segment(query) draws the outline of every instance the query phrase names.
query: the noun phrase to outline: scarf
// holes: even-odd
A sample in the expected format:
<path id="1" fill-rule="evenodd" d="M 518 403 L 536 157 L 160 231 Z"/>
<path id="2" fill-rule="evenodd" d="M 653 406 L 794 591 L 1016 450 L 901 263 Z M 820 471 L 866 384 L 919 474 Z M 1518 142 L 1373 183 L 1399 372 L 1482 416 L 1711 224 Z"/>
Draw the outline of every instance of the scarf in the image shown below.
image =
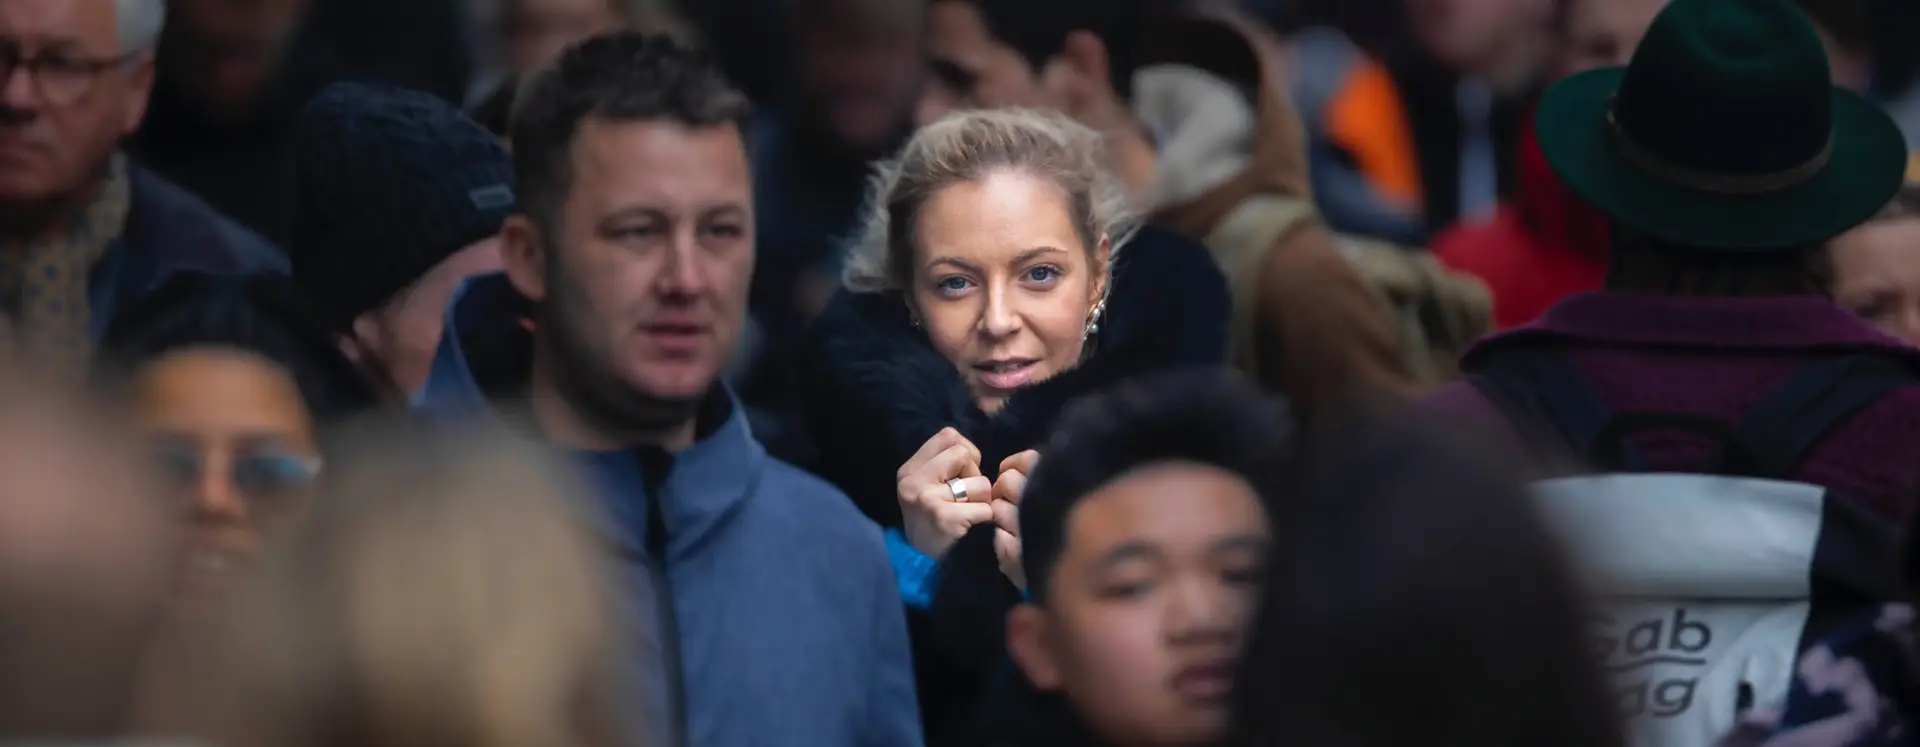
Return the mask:
<path id="1" fill-rule="evenodd" d="M 130 190 L 123 156 L 115 155 L 109 164 L 106 178 L 97 195 L 71 221 L 41 236 L 0 246 L 0 355 L 44 373 L 59 376 L 83 375 L 91 360 L 89 285 L 90 271 L 124 230 L 130 202 Z"/>

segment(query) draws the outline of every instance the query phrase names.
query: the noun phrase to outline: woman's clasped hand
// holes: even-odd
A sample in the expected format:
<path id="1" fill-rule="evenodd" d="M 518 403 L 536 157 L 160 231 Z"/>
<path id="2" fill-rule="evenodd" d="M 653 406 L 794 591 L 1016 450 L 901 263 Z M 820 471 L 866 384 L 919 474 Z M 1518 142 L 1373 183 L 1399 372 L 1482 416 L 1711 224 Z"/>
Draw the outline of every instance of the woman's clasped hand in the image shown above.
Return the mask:
<path id="1" fill-rule="evenodd" d="M 1000 570 L 1021 591 L 1027 588 L 1021 561 L 1021 545 L 1018 514 L 1018 508 L 1030 475 L 1040 459 L 1038 451 L 1027 450 L 1009 457 L 1000 464 L 1000 477 L 993 484 L 992 514 L 996 527 L 994 547 Z"/>
<path id="2" fill-rule="evenodd" d="M 981 469 L 982 452 L 955 429 L 948 426 L 934 435 L 898 470 L 897 495 L 903 518 L 903 530 L 910 545 L 930 557 L 939 558 L 972 527 L 992 522 L 996 525 L 995 547 L 1001 569 L 1016 586 L 1024 588 L 1019 568 L 1019 544 L 1017 507 L 1028 477 L 1038 460 L 1038 452 L 1028 450 L 1007 458 L 1000 465 L 996 476 L 988 477 Z"/>

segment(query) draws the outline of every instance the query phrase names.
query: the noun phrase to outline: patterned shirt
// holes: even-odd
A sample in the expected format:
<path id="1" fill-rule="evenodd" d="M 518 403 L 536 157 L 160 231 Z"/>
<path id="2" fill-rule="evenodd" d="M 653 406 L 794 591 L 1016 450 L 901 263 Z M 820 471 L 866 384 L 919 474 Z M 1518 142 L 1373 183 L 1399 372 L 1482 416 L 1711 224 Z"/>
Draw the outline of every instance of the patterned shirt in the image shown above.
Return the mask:
<path id="1" fill-rule="evenodd" d="M 1825 640 L 1802 655 L 1785 705 L 1778 709 L 1750 712 L 1717 747 L 1909 747 L 1920 744 L 1920 673 L 1920 647 L 1916 647 L 1915 610 L 1910 605 L 1887 605 L 1865 620 Z"/>
<path id="2" fill-rule="evenodd" d="M 91 359 L 89 285 L 90 271 L 124 230 L 132 196 L 123 156 L 114 155 L 97 195 L 68 223 L 51 232 L 27 240 L 0 244 L 0 355 L 44 373 L 73 376 L 84 372 Z"/>

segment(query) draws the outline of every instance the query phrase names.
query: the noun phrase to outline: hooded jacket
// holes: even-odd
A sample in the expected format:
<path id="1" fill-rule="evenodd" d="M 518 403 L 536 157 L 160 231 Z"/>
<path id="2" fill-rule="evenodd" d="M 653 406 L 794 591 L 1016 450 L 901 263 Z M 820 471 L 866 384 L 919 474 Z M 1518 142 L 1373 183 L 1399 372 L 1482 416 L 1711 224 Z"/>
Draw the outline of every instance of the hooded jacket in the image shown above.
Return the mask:
<path id="1" fill-rule="evenodd" d="M 986 415 L 973 402 L 953 365 L 932 348 L 924 331 L 912 326 L 905 301 L 898 293 L 857 294 L 841 290 L 822 313 L 800 377 L 809 425 L 822 455 L 815 471 L 847 492 L 864 513 L 888 528 L 902 524 L 895 487 L 897 469 L 939 430 L 952 426 L 980 449 L 983 469 L 994 469 L 1006 457 L 1042 444 L 1063 408 L 1073 399 L 1134 376 L 1167 367 L 1225 362 L 1230 302 L 1225 281 L 1204 247 L 1171 232 L 1148 226 L 1114 252 L 1113 282 L 1101 331 L 1089 343 L 1094 351 L 1082 365 L 1014 394 L 997 414 Z M 1018 592 L 999 574 L 988 541 L 983 554 L 969 551 L 967 539 L 948 553 L 946 563 L 969 563 L 967 573 L 942 573 L 937 595 L 929 577 L 933 564 L 894 532 L 889 534 L 904 595 L 914 606 L 933 609 L 912 614 L 916 667 L 929 738 L 935 745 L 970 730 L 976 702 L 1004 648 L 1003 624 L 1006 609 L 1019 600 Z M 981 579 L 954 590 L 950 580 Z"/>
<path id="2" fill-rule="evenodd" d="M 1557 178 L 1540 149 L 1529 116 L 1521 135 L 1517 165 L 1518 191 L 1511 203 L 1500 207 L 1491 221 L 1482 224 L 1454 225 L 1436 236 L 1430 245 L 1434 254 L 1450 268 L 1473 275 L 1485 282 L 1492 295 L 1494 322 L 1498 329 L 1508 329 L 1534 319 L 1554 303 L 1573 294 L 1601 290 L 1610 256 L 1611 219 L 1590 205 Z"/>
<path id="3" fill-rule="evenodd" d="M 1313 215 L 1305 128 L 1275 81 L 1269 40 L 1231 17 L 1179 17 L 1156 37 L 1134 78 L 1133 111 L 1157 140 L 1157 176 L 1147 195 L 1153 222 L 1206 243 L 1229 278 L 1235 300 L 1235 362 L 1269 390 L 1284 393 L 1309 416 L 1326 405 L 1365 395 L 1412 397 L 1419 387 L 1398 329 L 1328 230 Z M 1270 246 L 1249 247 L 1227 239 L 1272 212 L 1256 198 L 1279 197 L 1299 214 Z"/>
<path id="4" fill-rule="evenodd" d="M 675 454 L 646 449 L 572 454 L 600 489 L 600 529 L 625 586 L 620 593 L 639 612 L 637 669 L 646 704 L 642 725 L 652 744 L 727 747 L 795 745 L 892 747 L 921 744 L 904 616 L 879 529 L 857 512 L 839 490 L 766 454 L 748 429 L 745 410 L 718 384 L 697 417 L 695 444 Z M 450 422 L 493 416 L 492 401 L 522 392 L 530 369 L 530 334 L 518 326 L 517 294 L 502 274 L 470 280 L 450 301 L 447 329 L 426 385 L 414 398 L 418 407 Z"/>

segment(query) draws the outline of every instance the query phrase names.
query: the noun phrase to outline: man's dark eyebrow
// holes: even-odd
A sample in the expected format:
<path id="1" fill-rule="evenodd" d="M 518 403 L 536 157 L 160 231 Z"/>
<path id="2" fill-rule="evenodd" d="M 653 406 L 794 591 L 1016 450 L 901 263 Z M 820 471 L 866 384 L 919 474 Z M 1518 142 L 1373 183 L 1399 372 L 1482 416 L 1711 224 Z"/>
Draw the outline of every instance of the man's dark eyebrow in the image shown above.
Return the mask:
<path id="1" fill-rule="evenodd" d="M 644 205 L 630 205 L 603 215 L 595 224 L 599 230 L 613 230 L 619 222 L 630 220 L 664 220 L 668 214 L 658 208 Z"/>
<path id="2" fill-rule="evenodd" d="M 720 205 L 712 206 L 703 210 L 701 214 L 703 218 L 736 217 L 744 217 L 750 213 L 746 205 L 739 203 L 728 203 Z"/>

